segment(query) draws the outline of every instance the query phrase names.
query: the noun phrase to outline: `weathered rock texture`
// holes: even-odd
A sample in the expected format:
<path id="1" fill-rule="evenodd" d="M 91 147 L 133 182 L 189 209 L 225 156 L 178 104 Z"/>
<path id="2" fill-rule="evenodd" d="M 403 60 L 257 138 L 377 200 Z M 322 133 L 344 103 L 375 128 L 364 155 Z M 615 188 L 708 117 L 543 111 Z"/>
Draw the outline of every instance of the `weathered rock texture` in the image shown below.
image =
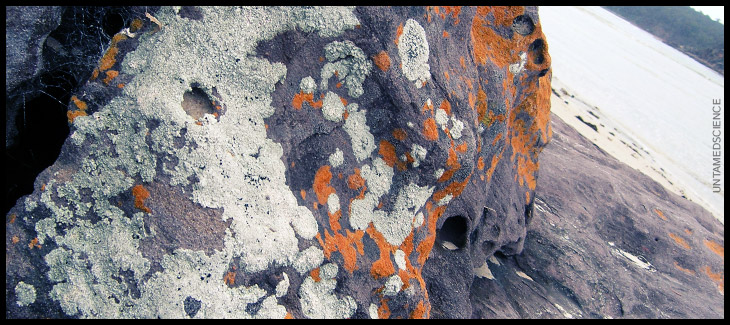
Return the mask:
<path id="1" fill-rule="evenodd" d="M 551 123 L 554 134 L 550 143 L 540 155 L 540 179 L 537 186 L 533 222 L 529 225 L 523 253 L 512 257 L 497 256 L 488 261 L 472 284 L 470 294 L 474 306 L 472 317 L 576 318 L 724 318 L 724 226 L 700 206 L 666 190 L 655 181 L 606 154 L 553 114 Z"/>
<path id="2" fill-rule="evenodd" d="M 513 255 L 522 252 L 535 196 L 539 152 L 549 139 L 550 59 L 535 8 L 511 7 L 483 8 L 438 7 L 356 8 L 181 8 L 165 8 L 132 22 L 128 28 L 115 35 L 88 84 L 71 99 L 67 116 L 72 130 L 56 163 L 37 177 L 34 193 L 18 201 L 6 221 L 6 317 L 188 317 L 327 318 L 468 317 L 479 314 L 469 299 L 475 272 L 492 254 Z"/>

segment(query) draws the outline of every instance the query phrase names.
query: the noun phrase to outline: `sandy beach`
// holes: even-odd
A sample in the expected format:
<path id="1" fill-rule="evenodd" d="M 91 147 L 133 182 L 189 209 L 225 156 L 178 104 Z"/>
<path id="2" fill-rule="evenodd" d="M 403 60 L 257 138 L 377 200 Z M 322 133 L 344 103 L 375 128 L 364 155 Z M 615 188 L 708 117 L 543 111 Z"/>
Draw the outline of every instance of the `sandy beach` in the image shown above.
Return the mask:
<path id="1" fill-rule="evenodd" d="M 551 112 L 559 117 L 598 147 L 620 161 L 650 177 L 670 191 L 698 204 L 710 212 L 724 224 L 724 215 L 719 214 L 715 209 L 704 201 L 696 197 L 694 193 L 684 188 L 680 182 L 668 172 L 664 170 L 654 157 L 633 139 L 629 134 L 607 118 L 598 107 L 592 105 L 589 99 L 580 98 L 574 95 L 568 86 L 561 82 L 558 77 L 553 76 L 551 103 Z"/>

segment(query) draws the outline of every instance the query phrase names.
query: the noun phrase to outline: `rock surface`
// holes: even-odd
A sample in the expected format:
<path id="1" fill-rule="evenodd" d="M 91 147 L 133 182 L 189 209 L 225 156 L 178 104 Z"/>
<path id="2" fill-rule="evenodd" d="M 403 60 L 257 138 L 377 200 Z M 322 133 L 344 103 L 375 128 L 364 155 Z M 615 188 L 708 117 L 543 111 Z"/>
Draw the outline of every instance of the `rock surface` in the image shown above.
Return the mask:
<path id="1" fill-rule="evenodd" d="M 606 154 L 553 114 L 551 120 L 553 137 L 540 156 L 540 178 L 537 185 L 534 217 L 529 226 L 523 253 L 510 257 L 498 255 L 486 262 L 472 284 L 470 294 L 473 310 L 472 317 L 485 318 L 724 318 L 724 226 L 700 206 L 666 190 L 655 181 Z"/>
<path id="2" fill-rule="evenodd" d="M 550 59 L 535 8 L 398 7 L 394 8 L 210 8 L 168 7 L 136 19 L 114 37 L 88 83 L 71 99 L 67 116 L 72 130 L 56 163 L 37 177 L 34 193 L 19 200 L 6 219 L 6 317 L 31 317 L 326 318 L 468 317 L 474 314 L 469 295 L 475 269 L 496 252 L 511 256 L 522 252 L 535 196 L 539 152 L 549 139 Z"/>

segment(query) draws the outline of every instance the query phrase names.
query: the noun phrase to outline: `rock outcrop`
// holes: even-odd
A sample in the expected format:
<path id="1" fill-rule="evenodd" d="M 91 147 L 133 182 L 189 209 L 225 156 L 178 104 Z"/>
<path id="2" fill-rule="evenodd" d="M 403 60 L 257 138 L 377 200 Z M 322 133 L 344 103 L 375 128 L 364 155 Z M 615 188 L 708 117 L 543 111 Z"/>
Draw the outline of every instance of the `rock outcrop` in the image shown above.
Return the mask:
<path id="1" fill-rule="evenodd" d="M 511 257 L 495 254 L 479 269 L 471 286 L 470 295 L 474 318 L 724 318 L 724 226 L 707 211 L 696 204 L 666 190 L 656 182 L 605 153 L 553 114 L 551 123 L 554 134 L 550 143 L 540 155 L 540 177 L 537 187 L 533 222 L 529 225 L 523 253 Z"/>
<path id="2" fill-rule="evenodd" d="M 33 194 L 20 199 L 6 220 L 6 317 L 99 317 L 380 318 L 469 317 L 479 315 L 469 294 L 476 275 L 490 256 L 519 254 L 523 249 L 537 188 L 538 155 L 549 139 L 550 59 L 535 8 L 511 7 L 221 8 L 176 7 L 145 14 L 114 36 L 88 83 L 71 99 L 67 116 L 72 130 L 56 163 L 37 177 Z"/>

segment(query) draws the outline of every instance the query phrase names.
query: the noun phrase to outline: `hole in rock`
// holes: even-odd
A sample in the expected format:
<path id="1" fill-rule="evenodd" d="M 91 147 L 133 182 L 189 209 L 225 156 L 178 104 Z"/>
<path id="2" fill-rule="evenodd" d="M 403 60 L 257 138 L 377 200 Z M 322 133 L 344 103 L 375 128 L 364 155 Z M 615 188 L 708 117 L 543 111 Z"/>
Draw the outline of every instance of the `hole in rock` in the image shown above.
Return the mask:
<path id="1" fill-rule="evenodd" d="M 524 36 L 531 34 L 534 30 L 534 23 L 530 17 L 526 15 L 521 15 L 514 18 L 512 25 L 512 29 L 517 33 Z"/>
<path id="2" fill-rule="evenodd" d="M 213 114 L 216 110 L 209 96 L 196 84 L 191 85 L 192 91 L 186 91 L 183 96 L 182 107 L 186 113 L 196 120 L 200 119 L 206 114 Z"/>
<path id="3" fill-rule="evenodd" d="M 437 239 L 441 245 L 450 250 L 457 250 L 465 247 L 467 240 L 467 229 L 468 231 L 467 221 L 465 217 L 458 215 L 457 216 L 453 216 L 446 219 L 440 229 L 438 230 Z"/>
<path id="4" fill-rule="evenodd" d="M 33 183 L 38 174 L 54 163 L 60 154 L 62 146 L 69 133 L 69 128 L 66 114 L 67 106 L 63 103 L 68 103 L 70 99 L 70 93 L 75 81 L 72 75 L 64 71 L 42 74 L 39 79 L 41 86 L 36 96 L 25 100 L 22 107 L 18 110 L 14 127 L 18 130 L 17 143 L 7 148 L 5 156 L 6 166 L 14 166 L 6 169 L 6 197 L 2 213 L 6 214 L 21 196 L 29 194 L 33 191 Z"/>
<path id="5" fill-rule="evenodd" d="M 545 59 L 544 54 L 545 42 L 541 39 L 537 39 L 531 43 L 528 49 L 529 56 L 534 64 L 539 65 L 543 63 Z"/>

